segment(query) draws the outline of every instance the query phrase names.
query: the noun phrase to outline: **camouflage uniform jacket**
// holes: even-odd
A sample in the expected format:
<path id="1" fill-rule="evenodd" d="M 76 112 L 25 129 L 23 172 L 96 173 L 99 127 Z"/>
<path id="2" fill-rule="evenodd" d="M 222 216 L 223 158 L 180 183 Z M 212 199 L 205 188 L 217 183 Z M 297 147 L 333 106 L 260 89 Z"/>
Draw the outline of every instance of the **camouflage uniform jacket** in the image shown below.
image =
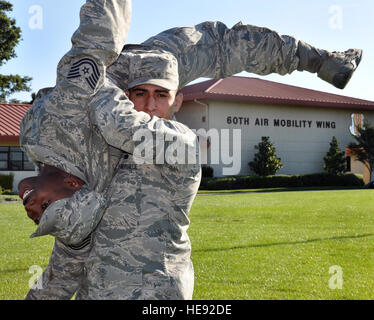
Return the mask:
<path id="1" fill-rule="evenodd" d="M 188 213 L 200 182 L 200 168 L 199 164 L 140 164 L 134 153 L 134 134 L 140 130 L 150 132 L 154 138 L 159 133 L 176 135 L 182 143 L 198 152 L 196 136 L 186 127 L 174 121 L 164 120 L 135 111 L 122 90 L 126 88 L 127 72 L 118 56 L 128 30 L 130 8 L 129 1 L 122 0 L 101 2 L 92 0 L 84 5 L 81 12 L 81 25 L 72 38 L 74 48 L 59 62 L 57 86 L 46 94 L 41 94 L 22 122 L 21 144 L 34 162 L 53 165 L 86 180 L 87 187 L 76 193 L 73 198 L 57 201 L 46 210 L 35 235 L 53 234 L 57 237 L 49 265 L 43 275 L 43 290 L 30 290 L 28 299 L 70 298 L 78 288 L 77 299 L 192 299 L 193 269 L 190 259 L 190 243 L 186 232 L 189 225 Z M 229 76 L 244 70 L 260 74 L 275 72 L 282 74 L 290 73 L 298 67 L 297 41 L 289 36 L 281 36 L 267 29 L 239 24 L 229 30 L 221 23 L 207 22 L 194 27 L 171 29 L 148 40 L 136 49 L 146 51 L 151 48 L 171 52 L 179 62 L 180 87 L 197 78 Z M 153 160 L 159 156 L 154 151 Z M 125 49 L 120 56 L 127 56 Z"/>

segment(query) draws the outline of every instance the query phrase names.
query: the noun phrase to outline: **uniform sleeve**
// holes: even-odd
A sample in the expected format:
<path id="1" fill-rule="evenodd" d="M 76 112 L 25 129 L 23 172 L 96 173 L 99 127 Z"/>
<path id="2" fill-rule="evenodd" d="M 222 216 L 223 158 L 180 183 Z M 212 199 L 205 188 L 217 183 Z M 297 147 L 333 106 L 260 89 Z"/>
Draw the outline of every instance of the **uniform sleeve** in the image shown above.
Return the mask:
<path id="1" fill-rule="evenodd" d="M 60 61 L 58 67 L 57 86 L 70 92 L 76 100 L 83 97 L 88 98 L 94 94 L 97 88 L 103 84 L 107 67 L 113 63 L 118 57 L 122 49 L 128 34 L 131 20 L 131 0 L 87 0 L 80 10 L 80 24 L 78 28 L 72 36 L 72 48 Z M 80 101 L 81 104 L 85 101 Z"/>
<path id="2" fill-rule="evenodd" d="M 143 149 L 147 151 L 143 158 L 148 163 L 153 163 L 158 158 L 163 158 L 165 162 L 170 163 L 176 161 L 171 151 L 172 146 L 180 150 L 185 149 L 191 150 L 183 155 L 180 151 L 179 156 L 185 159 L 189 156 L 194 157 L 194 164 L 198 155 L 199 149 L 196 135 L 187 127 L 177 121 L 162 119 L 155 116 L 151 117 L 146 113 L 136 111 L 132 103 L 127 97 L 124 92 L 108 80 L 105 86 L 99 90 L 91 102 L 91 118 L 93 123 L 100 131 L 107 143 L 116 148 L 131 154 L 136 154 Z"/>
<path id="3" fill-rule="evenodd" d="M 118 57 L 125 42 L 130 24 L 131 10 L 131 0 L 87 0 L 81 9 L 79 26 L 72 38 L 72 48 L 60 61 L 57 68 L 57 81 L 54 87 L 38 97 L 20 124 L 20 144 L 33 162 L 40 162 L 54 166 L 86 180 L 88 163 L 84 161 L 90 157 L 81 156 L 89 154 L 90 148 L 88 138 L 92 136 L 90 125 L 87 118 L 89 102 L 98 89 L 105 83 L 106 73 L 106 67 L 113 63 Z"/>
<path id="4" fill-rule="evenodd" d="M 230 29 L 220 22 L 205 22 L 193 27 L 174 28 L 161 33 L 145 41 L 143 45 L 165 50 L 174 54 L 179 64 L 180 88 L 199 77 L 216 78 L 227 77 L 243 71 L 254 73 L 260 75 L 266 75 L 272 73 L 277 73 L 282 75 L 293 72 L 297 68 L 299 59 L 296 55 L 298 41 L 293 37 L 281 35 L 270 29 L 239 23 Z"/>
<path id="5" fill-rule="evenodd" d="M 77 246 L 86 240 L 88 236 L 92 233 L 99 223 L 107 207 L 107 200 L 110 196 L 105 189 L 101 194 L 84 186 L 83 188 L 75 193 L 72 197 L 58 200 L 51 204 L 44 212 L 37 229 L 31 236 L 31 238 L 47 235 L 51 235 L 57 238 L 65 244 Z"/>
<path id="6" fill-rule="evenodd" d="M 74 247 L 74 248 L 66 246 L 60 241 L 56 239 L 49 263 L 41 277 L 30 290 L 25 298 L 27 300 L 67 300 L 71 299 L 77 290 L 83 288 L 82 284 L 84 279 L 85 267 L 85 260 L 87 259 L 90 249 L 90 245 L 89 243 L 82 247 Z"/>
<path id="7" fill-rule="evenodd" d="M 131 20 L 131 1 L 127 0 L 87 0 L 81 9 L 80 16 L 80 26 L 72 36 L 73 52 L 79 50 L 81 54 L 85 54 L 91 56 L 102 63 L 107 66 L 116 60 L 121 51 L 127 37 Z"/>

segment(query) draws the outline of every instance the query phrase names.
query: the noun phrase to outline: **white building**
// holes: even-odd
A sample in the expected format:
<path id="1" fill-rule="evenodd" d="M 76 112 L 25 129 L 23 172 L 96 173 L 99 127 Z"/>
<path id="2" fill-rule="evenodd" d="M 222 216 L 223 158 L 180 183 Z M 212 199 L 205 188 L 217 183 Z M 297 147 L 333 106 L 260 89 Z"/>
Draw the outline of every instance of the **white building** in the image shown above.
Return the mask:
<path id="1" fill-rule="evenodd" d="M 232 77 L 224 79 L 211 80 L 189 86 L 183 89 L 184 103 L 176 118 L 181 122 L 196 130 L 200 129 L 200 143 L 203 155 L 202 160 L 214 169 L 214 176 L 233 175 L 252 175 L 248 163 L 253 160 L 256 151 L 254 147 L 260 142 L 262 136 L 269 136 L 276 148 L 278 157 L 280 157 L 284 165 L 278 174 L 303 174 L 323 172 L 323 158 L 328 152 L 333 135 L 338 139 L 340 149 L 344 151 L 349 143 L 354 141 L 351 134 L 356 125 L 362 124 L 363 118 L 374 125 L 374 102 L 316 91 L 255 78 L 239 77 Z M 364 174 L 364 169 L 361 163 L 352 162 L 352 155 L 347 152 L 347 161 L 352 172 Z M 217 132 L 221 135 L 218 142 L 214 136 Z M 229 155 L 225 149 L 230 144 L 230 150 Z M 229 141 L 225 136 L 230 132 Z M 204 139 L 204 132 L 209 133 Z"/>

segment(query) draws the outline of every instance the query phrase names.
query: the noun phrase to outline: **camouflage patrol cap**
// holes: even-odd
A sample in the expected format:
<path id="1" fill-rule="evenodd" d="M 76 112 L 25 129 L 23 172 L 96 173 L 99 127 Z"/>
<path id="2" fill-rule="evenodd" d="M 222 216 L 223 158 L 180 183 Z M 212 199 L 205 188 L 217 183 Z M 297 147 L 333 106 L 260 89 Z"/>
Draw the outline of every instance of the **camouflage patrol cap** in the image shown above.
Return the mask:
<path id="1" fill-rule="evenodd" d="M 178 63 L 174 55 L 166 51 L 162 50 L 149 49 L 143 46 L 133 45 L 125 46 L 121 54 L 115 63 L 108 68 L 108 73 L 112 75 L 123 90 L 127 90 L 142 84 L 153 84 L 169 90 L 178 90 L 179 84 Z"/>

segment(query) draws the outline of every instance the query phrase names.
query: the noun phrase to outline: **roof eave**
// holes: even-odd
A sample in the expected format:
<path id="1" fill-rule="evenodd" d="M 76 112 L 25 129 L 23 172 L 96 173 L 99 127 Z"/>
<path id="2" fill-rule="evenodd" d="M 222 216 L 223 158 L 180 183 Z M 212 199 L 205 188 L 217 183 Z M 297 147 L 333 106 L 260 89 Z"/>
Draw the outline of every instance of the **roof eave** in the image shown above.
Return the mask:
<path id="1" fill-rule="evenodd" d="M 202 93 L 186 94 L 184 97 L 184 101 L 190 101 L 202 99 L 219 100 L 241 102 L 249 102 L 270 103 L 284 105 L 298 105 L 320 107 L 327 107 L 345 109 L 352 109 L 367 110 L 374 111 L 374 105 L 367 105 L 348 103 L 331 102 L 327 101 L 311 100 L 285 99 L 268 97 L 252 96 L 247 96 L 224 94 L 218 94 L 208 93 L 200 92 Z"/>
<path id="2" fill-rule="evenodd" d="M 5 143 L 9 142 L 12 143 L 19 142 L 20 136 L 6 136 L 2 135 L 1 137 L 0 135 L 0 141 L 1 143 Z"/>

